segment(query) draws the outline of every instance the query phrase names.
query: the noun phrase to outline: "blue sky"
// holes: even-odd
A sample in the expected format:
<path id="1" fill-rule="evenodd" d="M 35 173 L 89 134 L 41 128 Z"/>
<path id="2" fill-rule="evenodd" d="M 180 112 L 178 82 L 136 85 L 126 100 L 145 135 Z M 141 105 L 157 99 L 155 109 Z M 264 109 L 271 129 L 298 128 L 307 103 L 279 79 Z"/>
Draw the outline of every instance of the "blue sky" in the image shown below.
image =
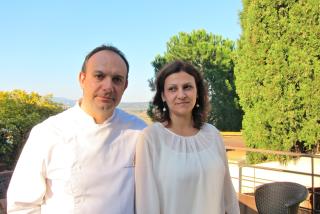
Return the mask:
<path id="1" fill-rule="evenodd" d="M 112 0 L 97 1 L 67 0 L 43 1 L 37 0 L 19 1 L 2 1 L 0 8 L 0 90 L 24 89 L 28 92 L 35 91 L 42 95 L 51 94 L 56 97 L 64 97 L 70 99 L 77 99 L 81 97 L 82 92 L 78 82 L 78 76 L 84 57 L 91 49 L 102 44 L 110 44 L 114 45 L 123 51 L 127 57 L 130 64 L 129 85 L 123 97 L 122 102 L 143 102 L 151 100 L 153 95 L 148 86 L 147 80 L 153 77 L 153 68 L 150 63 L 157 54 L 163 54 L 166 49 L 166 42 L 173 36 L 181 32 L 191 32 L 192 30 L 203 29 L 214 34 L 221 35 L 225 38 L 235 40 L 239 38 L 241 31 L 239 17 L 239 13 L 242 7 L 241 0 L 199 0 L 195 1 L 185 0 L 163 0 L 159 1 L 151 0 L 122 1 Z"/>

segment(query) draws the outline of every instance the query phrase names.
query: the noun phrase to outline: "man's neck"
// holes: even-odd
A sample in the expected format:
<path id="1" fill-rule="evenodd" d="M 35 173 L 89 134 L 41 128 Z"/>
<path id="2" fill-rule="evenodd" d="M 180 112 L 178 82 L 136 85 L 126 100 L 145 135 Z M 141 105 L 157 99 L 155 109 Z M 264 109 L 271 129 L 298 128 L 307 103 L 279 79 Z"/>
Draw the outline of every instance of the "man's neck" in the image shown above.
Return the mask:
<path id="1" fill-rule="evenodd" d="M 99 114 L 92 116 L 97 124 L 101 124 L 103 123 L 112 116 L 113 112 L 111 112 L 111 113 L 107 115 L 103 115 Z"/>
<path id="2" fill-rule="evenodd" d="M 100 124 L 102 124 L 103 123 L 113 115 L 114 109 L 113 109 L 109 111 L 104 110 L 100 109 L 94 109 L 90 106 L 84 104 L 86 103 L 82 102 L 84 100 L 80 101 L 79 102 L 80 108 L 84 111 L 94 119 L 95 123 Z"/>

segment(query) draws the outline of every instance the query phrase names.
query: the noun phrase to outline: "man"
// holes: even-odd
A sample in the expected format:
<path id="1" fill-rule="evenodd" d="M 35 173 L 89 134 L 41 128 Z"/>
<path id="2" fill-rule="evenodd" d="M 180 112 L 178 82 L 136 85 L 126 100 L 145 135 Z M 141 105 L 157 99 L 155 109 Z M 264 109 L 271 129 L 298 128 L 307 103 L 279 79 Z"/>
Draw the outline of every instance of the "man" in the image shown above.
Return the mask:
<path id="1" fill-rule="evenodd" d="M 143 121 L 116 108 L 128 84 L 129 65 L 123 53 L 113 46 L 107 46 L 103 45 L 92 50 L 86 57 L 79 75 L 79 81 L 83 91 L 83 96 L 75 106 L 55 116 L 51 117 L 33 128 L 18 161 L 9 186 L 7 195 L 8 213 L 87 213 L 130 214 L 134 213 L 134 170 L 133 166 L 135 145 L 138 134 L 146 125 Z"/>

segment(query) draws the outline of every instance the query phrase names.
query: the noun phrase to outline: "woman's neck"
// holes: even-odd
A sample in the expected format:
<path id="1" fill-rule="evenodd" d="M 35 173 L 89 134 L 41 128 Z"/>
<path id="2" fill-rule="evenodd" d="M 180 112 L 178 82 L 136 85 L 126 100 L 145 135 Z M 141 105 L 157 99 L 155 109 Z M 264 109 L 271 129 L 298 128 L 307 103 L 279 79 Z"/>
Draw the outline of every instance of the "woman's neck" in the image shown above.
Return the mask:
<path id="1" fill-rule="evenodd" d="M 192 117 L 181 117 L 174 116 L 170 118 L 172 119 L 171 120 L 170 124 L 167 124 L 166 127 L 173 132 L 179 135 L 184 136 L 192 136 L 196 134 L 199 130 L 193 127 L 193 122 Z"/>

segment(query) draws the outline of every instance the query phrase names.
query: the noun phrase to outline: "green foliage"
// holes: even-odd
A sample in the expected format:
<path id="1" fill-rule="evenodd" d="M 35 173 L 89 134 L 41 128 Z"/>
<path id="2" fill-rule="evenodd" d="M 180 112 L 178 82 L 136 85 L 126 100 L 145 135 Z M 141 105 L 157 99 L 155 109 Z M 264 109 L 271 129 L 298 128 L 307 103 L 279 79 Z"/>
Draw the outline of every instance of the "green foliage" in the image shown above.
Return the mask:
<path id="1" fill-rule="evenodd" d="M 158 71 L 162 68 L 164 64 L 173 60 L 179 59 L 191 62 L 195 66 L 202 72 L 209 86 L 209 93 L 211 105 L 211 111 L 209 115 L 208 122 L 214 124 L 219 129 L 225 131 L 238 131 L 241 129 L 242 111 L 239 105 L 238 97 L 235 90 L 234 77 L 234 65 L 232 57 L 235 48 L 233 41 L 208 33 L 204 30 L 197 30 L 190 33 L 181 32 L 177 35 L 173 36 L 167 43 L 167 51 L 162 55 L 157 55 L 152 63 L 156 77 Z M 150 79 L 149 83 L 151 90 L 154 90 L 154 79 Z M 148 114 L 152 117 L 152 106 L 149 106 Z"/>
<path id="2" fill-rule="evenodd" d="M 240 15 L 242 30 L 242 34 L 238 44 L 235 70 L 237 91 L 240 98 L 240 103 L 245 113 L 243 120 L 243 132 L 247 146 L 254 148 L 270 149 L 274 150 L 312 152 L 319 151 L 320 135 L 320 41 L 320 5 L 318 0 L 243 0 L 243 10 Z"/>
<path id="3" fill-rule="evenodd" d="M 0 91 L 0 161 L 6 164 L 9 169 L 14 167 L 14 165 L 32 127 L 50 116 L 62 111 L 63 109 L 62 105 L 52 102 L 52 96 L 41 96 L 38 94 L 33 92 L 29 94 L 21 90 L 14 90 L 10 92 Z"/>
<path id="4" fill-rule="evenodd" d="M 8 155 L 5 154 L 11 154 L 14 148 L 13 138 L 13 134 L 11 130 L 3 128 L 1 128 L 0 131 L 0 162 L 5 163 L 6 163 L 7 166 L 10 162 L 12 158 Z"/>

